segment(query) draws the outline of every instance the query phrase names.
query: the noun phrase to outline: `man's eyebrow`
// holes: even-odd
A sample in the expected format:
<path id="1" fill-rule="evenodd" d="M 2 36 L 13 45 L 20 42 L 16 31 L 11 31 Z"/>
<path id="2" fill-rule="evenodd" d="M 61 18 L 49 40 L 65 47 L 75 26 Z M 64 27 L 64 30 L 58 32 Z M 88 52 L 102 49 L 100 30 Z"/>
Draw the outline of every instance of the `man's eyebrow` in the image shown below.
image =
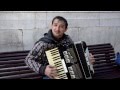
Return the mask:
<path id="1" fill-rule="evenodd" d="M 57 24 L 57 22 L 52 23 L 55 24 Z"/>

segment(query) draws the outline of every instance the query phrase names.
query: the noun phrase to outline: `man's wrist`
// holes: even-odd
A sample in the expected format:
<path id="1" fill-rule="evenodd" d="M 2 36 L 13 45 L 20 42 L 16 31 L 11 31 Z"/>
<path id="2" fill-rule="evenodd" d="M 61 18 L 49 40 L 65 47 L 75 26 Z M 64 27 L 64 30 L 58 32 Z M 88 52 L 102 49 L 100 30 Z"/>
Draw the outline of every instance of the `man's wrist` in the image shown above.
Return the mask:
<path id="1" fill-rule="evenodd" d="M 45 75 L 45 70 L 47 65 L 43 66 L 42 64 L 41 67 L 40 66 L 39 71 L 40 75 Z"/>

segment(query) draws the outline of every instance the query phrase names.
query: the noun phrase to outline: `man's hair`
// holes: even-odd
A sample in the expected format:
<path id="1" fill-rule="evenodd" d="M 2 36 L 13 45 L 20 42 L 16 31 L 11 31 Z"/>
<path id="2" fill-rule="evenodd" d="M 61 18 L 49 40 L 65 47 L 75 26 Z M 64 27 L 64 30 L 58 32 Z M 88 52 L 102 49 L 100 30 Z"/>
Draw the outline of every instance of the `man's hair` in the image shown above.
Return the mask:
<path id="1" fill-rule="evenodd" d="M 61 16 L 57 16 L 53 18 L 52 23 L 53 25 L 54 20 L 57 19 L 64 22 L 65 24 L 65 28 L 69 27 L 68 26 L 68 23 L 66 19 L 63 17 Z"/>

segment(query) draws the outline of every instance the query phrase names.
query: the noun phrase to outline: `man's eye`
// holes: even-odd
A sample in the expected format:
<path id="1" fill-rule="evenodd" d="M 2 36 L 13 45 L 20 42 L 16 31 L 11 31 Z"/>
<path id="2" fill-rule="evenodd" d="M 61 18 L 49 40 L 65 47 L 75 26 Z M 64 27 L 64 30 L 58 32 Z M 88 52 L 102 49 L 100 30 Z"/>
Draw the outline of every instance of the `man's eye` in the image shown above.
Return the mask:
<path id="1" fill-rule="evenodd" d="M 58 26 L 56 24 L 53 26 Z"/>
<path id="2" fill-rule="evenodd" d="M 66 26 L 61 26 L 61 28 L 64 28 Z"/>

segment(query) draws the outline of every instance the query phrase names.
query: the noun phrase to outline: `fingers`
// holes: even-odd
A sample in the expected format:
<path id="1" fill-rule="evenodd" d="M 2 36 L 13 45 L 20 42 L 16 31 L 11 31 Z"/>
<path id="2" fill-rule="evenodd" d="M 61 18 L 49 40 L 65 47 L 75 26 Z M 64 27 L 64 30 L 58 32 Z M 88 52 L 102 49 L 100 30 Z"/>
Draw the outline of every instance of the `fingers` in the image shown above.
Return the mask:
<path id="1" fill-rule="evenodd" d="M 57 71 L 52 71 L 51 74 L 51 76 L 56 77 L 57 75 Z"/>
<path id="2" fill-rule="evenodd" d="M 95 60 L 94 56 L 90 53 L 90 63 L 93 64 L 94 64 Z"/>
<path id="3" fill-rule="evenodd" d="M 49 68 L 56 68 L 54 66 L 48 65 Z"/>
<path id="4" fill-rule="evenodd" d="M 57 70 L 54 66 L 51 70 L 51 74 L 52 78 L 58 77 L 57 76 Z"/>
<path id="5" fill-rule="evenodd" d="M 49 78 L 54 79 L 57 75 L 57 71 L 56 67 L 49 65 L 48 65 L 46 70 L 46 74 Z"/>
<path id="6" fill-rule="evenodd" d="M 93 58 L 95 57 L 90 53 L 90 57 Z"/>

